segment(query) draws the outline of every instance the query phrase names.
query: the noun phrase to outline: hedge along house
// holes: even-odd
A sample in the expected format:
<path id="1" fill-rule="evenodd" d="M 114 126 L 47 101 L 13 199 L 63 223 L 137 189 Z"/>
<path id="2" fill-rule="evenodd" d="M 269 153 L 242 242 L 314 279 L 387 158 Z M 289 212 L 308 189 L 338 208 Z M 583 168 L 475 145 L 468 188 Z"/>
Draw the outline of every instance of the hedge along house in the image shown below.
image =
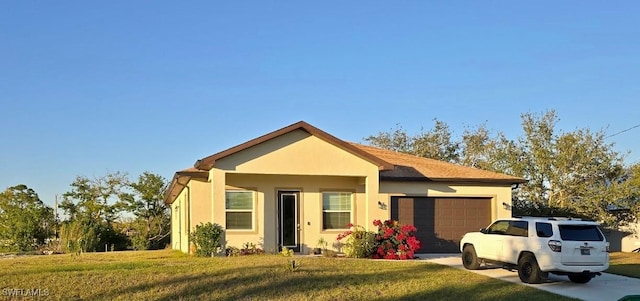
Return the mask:
<path id="1" fill-rule="evenodd" d="M 173 248 L 190 253 L 189 233 L 200 223 L 213 222 L 225 228 L 225 246 L 241 247 L 246 243 L 252 243 L 269 251 L 279 251 L 283 246 L 304 253 L 317 246 L 318 239 L 325 238 L 331 248 L 338 234 L 346 230 L 348 222 L 374 230 L 373 220 L 397 219 L 403 224 L 413 224 L 418 228 L 417 235 L 422 243 L 421 252 L 457 252 L 459 240 L 465 232 L 477 230 L 488 225 L 492 219 L 511 216 L 510 210 L 512 185 L 525 182 L 521 178 L 452 164 L 343 141 L 302 121 L 197 161 L 194 167 L 175 173 L 164 200 L 170 205 L 172 224 L 171 243 Z"/>

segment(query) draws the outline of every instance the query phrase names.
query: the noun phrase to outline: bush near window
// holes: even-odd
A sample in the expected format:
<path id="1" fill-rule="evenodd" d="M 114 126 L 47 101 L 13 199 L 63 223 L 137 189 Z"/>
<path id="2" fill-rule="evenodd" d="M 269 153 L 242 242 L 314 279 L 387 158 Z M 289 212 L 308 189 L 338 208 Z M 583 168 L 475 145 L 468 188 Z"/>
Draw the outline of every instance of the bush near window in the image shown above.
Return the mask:
<path id="1" fill-rule="evenodd" d="M 372 258 L 374 250 L 376 246 L 375 238 L 376 234 L 375 232 L 369 231 L 360 226 L 355 226 L 352 224 L 348 224 L 347 227 L 350 228 L 355 227 L 354 231 L 348 230 L 341 234 L 339 234 L 337 240 L 341 240 L 346 238 L 346 242 L 344 244 L 343 249 L 345 256 L 353 258 Z"/>
<path id="2" fill-rule="evenodd" d="M 207 224 L 202 223 L 196 226 L 195 231 L 190 234 L 190 239 L 194 244 L 196 248 L 195 255 L 201 257 L 210 257 L 216 254 L 221 251 L 221 246 L 222 236 L 224 232 L 223 228 L 219 224 L 205 223 Z"/>
<path id="3" fill-rule="evenodd" d="M 389 219 L 383 222 L 379 220 L 374 220 L 373 225 L 379 228 L 377 232 L 366 231 L 363 227 L 358 227 L 353 231 L 349 230 L 339 234 L 337 240 L 341 240 L 347 238 L 345 245 L 345 255 L 349 257 L 364 258 L 405 260 L 414 258 L 416 252 L 420 247 L 420 242 L 415 236 L 416 228 L 412 225 L 402 225 L 397 221 Z M 354 227 L 350 223 L 349 228 Z"/>

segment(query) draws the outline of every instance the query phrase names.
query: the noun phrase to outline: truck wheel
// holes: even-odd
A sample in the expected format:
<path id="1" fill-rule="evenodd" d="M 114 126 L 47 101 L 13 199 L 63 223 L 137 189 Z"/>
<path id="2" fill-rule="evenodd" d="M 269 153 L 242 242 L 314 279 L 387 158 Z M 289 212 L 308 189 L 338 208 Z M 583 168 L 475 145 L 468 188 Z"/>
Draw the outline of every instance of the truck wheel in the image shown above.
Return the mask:
<path id="1" fill-rule="evenodd" d="M 593 277 L 593 276 L 588 274 L 572 274 L 568 276 L 571 282 L 583 284 L 586 283 L 588 283 Z"/>
<path id="2" fill-rule="evenodd" d="M 475 249 L 473 245 L 468 245 L 464 247 L 462 254 L 462 260 L 463 266 L 467 269 L 472 270 L 476 270 L 479 268 L 480 264 L 476 254 Z"/>
<path id="3" fill-rule="evenodd" d="M 518 262 L 518 275 L 521 281 L 525 283 L 536 284 L 542 282 L 543 277 L 543 273 L 540 269 L 534 255 L 527 253 L 522 256 Z"/>

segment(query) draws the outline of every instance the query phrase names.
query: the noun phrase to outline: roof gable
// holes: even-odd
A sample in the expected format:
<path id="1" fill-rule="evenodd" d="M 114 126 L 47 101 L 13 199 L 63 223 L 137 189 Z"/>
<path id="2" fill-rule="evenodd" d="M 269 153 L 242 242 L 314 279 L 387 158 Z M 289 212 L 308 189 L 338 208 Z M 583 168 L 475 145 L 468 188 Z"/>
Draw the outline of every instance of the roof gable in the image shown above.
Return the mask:
<path id="1" fill-rule="evenodd" d="M 241 144 L 197 161 L 194 165 L 195 168 L 201 170 L 210 170 L 214 166 L 216 161 L 278 137 L 282 136 L 297 130 L 302 130 L 341 149 L 359 157 L 378 166 L 379 170 L 390 170 L 395 167 L 382 159 L 360 149 L 317 128 L 303 121 L 301 121 L 267 134 Z"/>

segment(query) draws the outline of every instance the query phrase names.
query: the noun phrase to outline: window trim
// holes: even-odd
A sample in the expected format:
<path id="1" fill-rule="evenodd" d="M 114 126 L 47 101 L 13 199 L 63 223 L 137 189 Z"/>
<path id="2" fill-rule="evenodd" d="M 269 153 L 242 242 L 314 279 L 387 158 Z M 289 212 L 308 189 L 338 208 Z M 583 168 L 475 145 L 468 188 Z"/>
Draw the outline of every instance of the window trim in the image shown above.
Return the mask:
<path id="1" fill-rule="evenodd" d="M 256 232 L 256 212 L 257 202 L 256 191 L 247 189 L 225 189 L 225 231 L 244 232 Z M 227 201 L 227 193 L 239 193 L 242 192 L 250 192 L 252 196 L 252 209 L 228 209 L 226 205 Z M 227 212 L 251 212 L 251 229 L 229 229 L 227 226 Z"/>
<path id="2" fill-rule="evenodd" d="M 353 223 L 354 216 L 355 212 L 355 195 L 356 195 L 355 191 L 349 190 L 342 190 L 331 189 L 327 190 L 320 190 L 320 211 L 321 231 L 326 232 L 341 232 L 349 229 L 345 224 L 343 228 L 325 228 L 324 221 L 324 216 L 325 212 L 332 213 L 349 212 L 349 222 Z M 342 194 L 346 193 L 350 194 L 350 210 L 324 210 L 324 194 L 335 193 Z"/>

